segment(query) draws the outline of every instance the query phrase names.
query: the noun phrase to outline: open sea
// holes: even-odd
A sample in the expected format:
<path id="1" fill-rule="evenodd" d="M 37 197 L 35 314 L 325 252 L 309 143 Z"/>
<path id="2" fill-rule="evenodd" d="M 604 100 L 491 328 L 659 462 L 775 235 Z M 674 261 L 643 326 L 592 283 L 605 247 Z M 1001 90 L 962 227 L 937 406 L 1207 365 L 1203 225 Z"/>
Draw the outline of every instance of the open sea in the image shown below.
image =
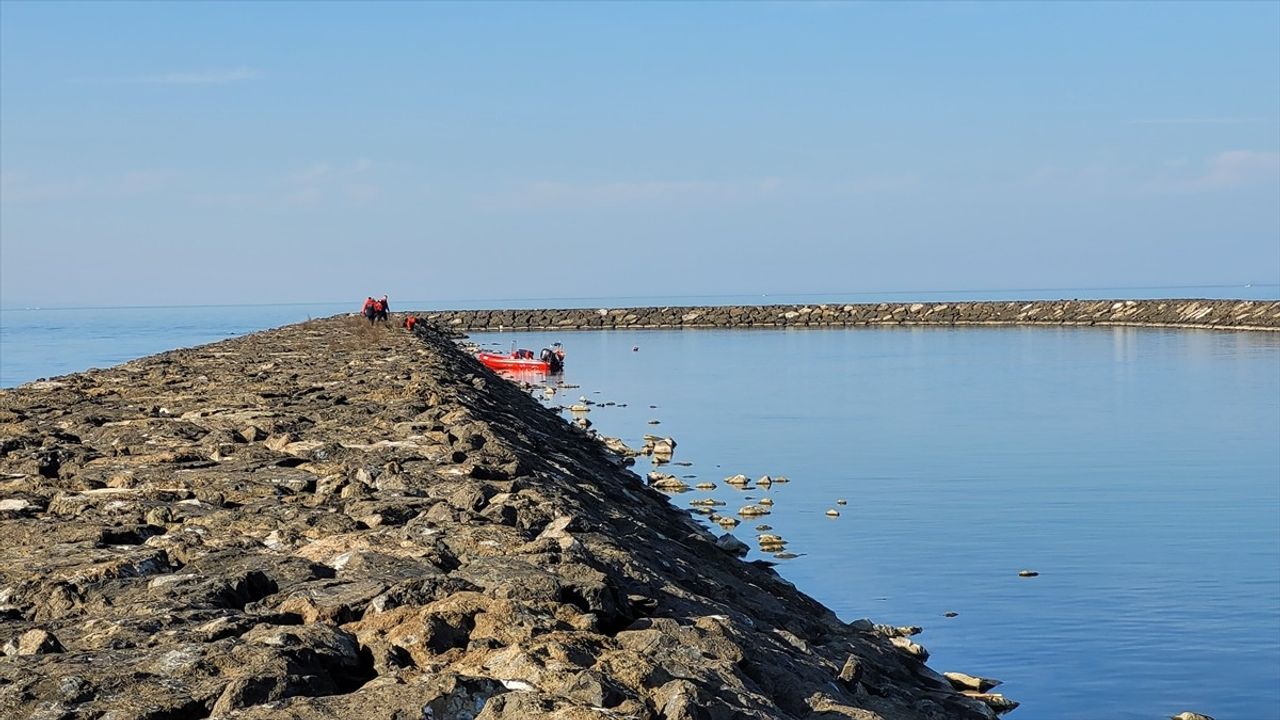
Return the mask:
<path id="1" fill-rule="evenodd" d="M 733 532 L 754 547 L 755 524 L 769 523 L 799 557 L 777 561 L 779 573 L 850 621 L 864 616 L 895 625 L 921 625 L 932 668 L 1001 678 L 1001 691 L 1024 704 L 1010 716 L 1024 720 L 1164 718 L 1189 709 L 1223 720 L 1280 720 L 1280 333 L 1123 328 L 915 328 L 476 333 L 472 341 L 505 349 L 564 343 L 569 354 L 563 382 L 580 386 L 562 391 L 550 402 L 565 405 L 590 397 L 594 428 L 638 447 L 645 432 L 676 438 L 676 462 L 662 470 L 719 484 L 716 491 L 672 495 L 677 507 L 708 495 L 725 501 L 728 512 L 766 495 L 774 500 L 773 515 L 745 522 Z M 4 387 L 265 328 L 358 309 L 352 304 L 0 311 L 0 385 Z M 393 302 L 393 309 L 542 306 L 589 307 L 785 302 L 1174 297 L 1276 298 L 1280 287 L 1125 289 L 958 294 L 657 298 Z M 722 480 L 735 473 L 788 476 L 792 482 L 763 490 L 736 491 Z M 653 469 L 642 457 L 636 472 Z"/>

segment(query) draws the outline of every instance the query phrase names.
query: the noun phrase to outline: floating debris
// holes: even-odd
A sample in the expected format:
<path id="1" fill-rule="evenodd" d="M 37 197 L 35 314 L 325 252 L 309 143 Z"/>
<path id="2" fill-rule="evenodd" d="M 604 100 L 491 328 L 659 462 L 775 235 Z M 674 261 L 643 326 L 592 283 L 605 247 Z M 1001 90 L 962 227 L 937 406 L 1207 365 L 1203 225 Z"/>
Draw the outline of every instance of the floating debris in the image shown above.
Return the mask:
<path id="1" fill-rule="evenodd" d="M 1039 575 L 1039 572 L 1033 570 L 1026 569 L 1019 571 L 1018 576 L 1021 577 L 1035 577 Z"/>
<path id="2" fill-rule="evenodd" d="M 825 514 L 830 517 L 839 517 L 840 515 L 839 511 L 833 508 L 830 508 L 826 510 Z"/>
<path id="3" fill-rule="evenodd" d="M 836 500 L 837 505 L 847 505 L 847 500 L 842 498 Z"/>

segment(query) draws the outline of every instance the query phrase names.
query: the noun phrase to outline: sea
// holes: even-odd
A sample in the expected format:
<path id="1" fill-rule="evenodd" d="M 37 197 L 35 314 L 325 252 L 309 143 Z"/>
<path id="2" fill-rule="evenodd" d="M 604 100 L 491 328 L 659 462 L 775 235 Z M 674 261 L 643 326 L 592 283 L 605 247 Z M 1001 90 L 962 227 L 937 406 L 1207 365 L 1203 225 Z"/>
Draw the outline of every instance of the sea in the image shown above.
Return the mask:
<path id="1" fill-rule="evenodd" d="M 999 690 L 1023 704 L 1010 717 L 1026 720 L 1162 718 L 1190 709 L 1223 720 L 1280 720 L 1280 333 L 1117 327 L 907 328 L 599 331 L 472 334 L 471 342 L 493 348 L 566 346 L 566 373 L 545 381 L 560 388 L 548 405 L 568 405 L 590 399 L 593 428 L 638 446 L 647 432 L 676 439 L 675 463 L 655 468 L 643 457 L 636 467 L 718 484 L 716 491 L 671 494 L 673 506 L 712 496 L 731 510 L 769 496 L 773 513 L 732 530 L 786 579 L 849 621 L 863 617 L 896 625 L 918 625 L 933 668 L 1001 679 Z M 0 310 L 0 385 L 5 387 L 293 322 L 358 310 L 358 302 L 259 306 Z M 1280 286 L 786 296 L 512 299 L 393 303 L 393 309 L 674 305 L 932 300 L 1179 297 L 1277 299 Z M 788 541 L 789 560 L 760 552 L 753 540 L 762 521 Z M 734 490 L 723 478 L 737 473 L 788 477 L 768 489 Z"/>

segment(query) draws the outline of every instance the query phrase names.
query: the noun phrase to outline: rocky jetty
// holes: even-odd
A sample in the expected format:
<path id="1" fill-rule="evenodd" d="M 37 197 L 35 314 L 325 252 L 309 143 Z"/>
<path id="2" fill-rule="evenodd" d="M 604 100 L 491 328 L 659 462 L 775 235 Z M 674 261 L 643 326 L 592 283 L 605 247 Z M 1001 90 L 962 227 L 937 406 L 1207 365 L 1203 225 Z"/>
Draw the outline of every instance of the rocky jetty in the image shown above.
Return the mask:
<path id="1" fill-rule="evenodd" d="M 462 330 L 543 330 L 598 329 L 906 326 L 917 325 L 959 326 L 963 325 L 1138 326 L 1248 330 L 1280 330 L 1280 301 L 1204 300 L 1063 300 L 1049 301 L 892 303 L 570 309 L 450 311 L 425 313 L 428 317 L 447 327 Z"/>
<path id="2" fill-rule="evenodd" d="M 624 459 L 458 349 L 449 335 L 421 323 L 415 333 L 335 317 L 0 391 L 0 715 L 6 718 L 133 720 L 312 718 L 481 719 L 518 718 L 736 718 L 965 719 L 995 717 L 991 702 L 965 693 L 922 664 L 928 652 L 888 626 L 842 620 L 780 578 L 766 562 L 749 563 L 624 466 Z"/>

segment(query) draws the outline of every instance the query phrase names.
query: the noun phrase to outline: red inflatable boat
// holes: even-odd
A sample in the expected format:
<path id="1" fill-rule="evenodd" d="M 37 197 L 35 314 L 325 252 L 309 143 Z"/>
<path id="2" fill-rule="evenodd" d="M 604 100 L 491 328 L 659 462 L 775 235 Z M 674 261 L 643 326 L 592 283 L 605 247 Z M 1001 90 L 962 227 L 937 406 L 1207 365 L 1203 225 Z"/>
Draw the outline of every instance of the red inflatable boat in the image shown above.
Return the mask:
<path id="1" fill-rule="evenodd" d="M 550 363 L 536 358 L 517 357 L 481 351 L 477 356 L 482 364 L 492 369 L 499 370 L 529 371 L 547 373 L 550 369 Z"/>
<path id="2" fill-rule="evenodd" d="M 539 357 L 535 357 L 531 350 L 523 349 L 515 349 L 508 355 L 482 351 L 478 353 L 477 357 L 483 365 L 495 370 L 524 371 L 540 373 L 562 373 L 564 362 L 564 352 L 559 343 L 555 343 L 552 348 L 544 348 Z"/>

